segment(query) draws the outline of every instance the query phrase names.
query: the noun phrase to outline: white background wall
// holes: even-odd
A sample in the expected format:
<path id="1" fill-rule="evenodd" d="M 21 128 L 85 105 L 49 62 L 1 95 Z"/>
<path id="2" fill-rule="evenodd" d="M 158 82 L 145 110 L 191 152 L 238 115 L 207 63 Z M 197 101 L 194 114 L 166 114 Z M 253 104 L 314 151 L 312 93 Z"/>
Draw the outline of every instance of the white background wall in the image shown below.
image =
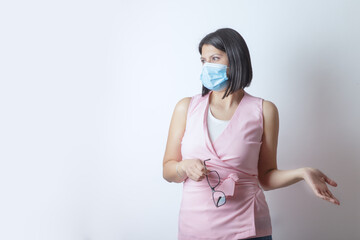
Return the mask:
<path id="1" fill-rule="evenodd" d="M 347 0 L 291 1 L 112 1 L 1 1 L 0 7 L 0 240 L 89 240 L 176 239 L 178 213 L 180 204 L 182 185 L 165 181 L 162 177 L 162 164 L 171 116 L 176 103 L 182 98 L 200 93 L 201 85 L 199 78 L 201 67 L 197 47 L 200 40 L 208 33 L 223 27 L 232 27 L 244 37 L 250 50 L 254 74 L 253 83 L 245 91 L 271 101 L 279 108 L 280 124 L 278 155 L 278 169 L 289 169 L 308 166 L 318 168 L 338 183 L 338 187 L 328 187 L 342 204 L 337 206 L 318 198 L 304 181 L 285 188 L 264 192 L 270 208 L 273 227 L 273 239 L 280 240 L 319 240 L 360 239 L 359 157 L 360 49 L 360 2 Z"/>

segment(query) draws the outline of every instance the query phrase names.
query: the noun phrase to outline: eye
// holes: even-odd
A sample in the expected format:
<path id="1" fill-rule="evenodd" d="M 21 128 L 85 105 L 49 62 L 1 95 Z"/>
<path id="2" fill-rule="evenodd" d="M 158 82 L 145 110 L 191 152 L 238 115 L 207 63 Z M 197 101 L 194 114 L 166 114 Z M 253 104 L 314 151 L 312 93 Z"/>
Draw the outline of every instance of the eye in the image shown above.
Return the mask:
<path id="1" fill-rule="evenodd" d="M 215 62 L 219 60 L 221 58 L 217 57 L 212 57 L 211 60 L 211 62 Z"/>

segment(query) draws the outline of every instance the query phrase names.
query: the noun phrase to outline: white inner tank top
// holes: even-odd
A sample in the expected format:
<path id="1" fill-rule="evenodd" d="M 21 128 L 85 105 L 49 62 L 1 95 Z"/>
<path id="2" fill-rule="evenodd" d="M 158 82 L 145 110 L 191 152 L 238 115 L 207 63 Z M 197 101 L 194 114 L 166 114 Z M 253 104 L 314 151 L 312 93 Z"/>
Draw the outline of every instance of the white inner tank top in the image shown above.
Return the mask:
<path id="1" fill-rule="evenodd" d="M 210 106 L 208 107 L 207 122 L 209 134 L 210 137 L 212 142 L 222 133 L 228 124 L 230 120 L 221 120 L 216 118 L 211 114 Z"/>

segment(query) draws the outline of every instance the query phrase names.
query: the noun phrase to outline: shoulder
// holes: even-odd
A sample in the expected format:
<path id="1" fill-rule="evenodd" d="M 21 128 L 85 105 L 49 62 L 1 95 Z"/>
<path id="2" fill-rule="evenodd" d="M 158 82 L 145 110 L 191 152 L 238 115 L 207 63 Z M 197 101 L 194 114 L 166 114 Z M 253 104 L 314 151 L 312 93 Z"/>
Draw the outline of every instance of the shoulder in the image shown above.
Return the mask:
<path id="1" fill-rule="evenodd" d="M 175 111 L 185 113 L 189 110 L 190 110 L 196 106 L 203 98 L 201 94 L 196 94 L 196 95 L 189 97 L 185 97 L 179 100 L 176 105 L 175 107 Z"/>
<path id="2" fill-rule="evenodd" d="M 185 97 L 181 99 L 177 102 L 177 103 L 175 107 L 175 111 L 177 112 L 186 113 L 190 104 L 192 97 Z"/>
<path id="3" fill-rule="evenodd" d="M 263 116 L 265 129 L 278 129 L 279 123 L 279 114 L 278 109 L 274 103 L 270 101 L 266 100 L 263 100 Z"/>
<path id="4" fill-rule="evenodd" d="M 260 115 L 268 115 L 269 113 L 273 113 L 277 112 L 277 108 L 276 108 L 275 104 L 270 101 L 266 100 L 261 97 L 253 95 L 247 92 L 246 93 L 247 95 L 246 102 L 250 103 L 252 103 L 248 105 L 251 106 L 252 109 L 257 109 Z"/>
<path id="5" fill-rule="evenodd" d="M 278 109 L 274 103 L 270 101 L 266 100 L 263 100 L 263 113 L 265 117 L 265 115 L 267 116 L 271 116 L 278 115 Z"/>
<path id="6" fill-rule="evenodd" d="M 265 128 L 272 128 L 276 127 L 279 123 L 279 115 L 277 106 L 272 102 L 268 100 L 266 100 L 260 97 L 252 95 L 247 92 L 246 91 L 248 98 L 247 96 L 247 101 L 253 103 L 251 106 L 256 108 L 259 112 L 259 117 L 263 119 L 264 125 L 262 126 L 268 126 Z"/>

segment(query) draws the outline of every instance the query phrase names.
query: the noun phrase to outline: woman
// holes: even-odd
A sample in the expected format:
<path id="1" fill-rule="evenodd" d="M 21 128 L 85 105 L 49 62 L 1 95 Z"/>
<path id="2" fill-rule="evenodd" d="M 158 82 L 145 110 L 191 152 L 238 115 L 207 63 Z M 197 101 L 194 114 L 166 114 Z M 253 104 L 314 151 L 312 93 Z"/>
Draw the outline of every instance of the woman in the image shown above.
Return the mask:
<path id="1" fill-rule="evenodd" d="M 279 124 L 279 120 L 277 108 L 272 102 L 248 94 L 244 89 L 250 85 L 252 78 L 252 69 L 248 48 L 242 36 L 234 30 L 229 28 L 223 28 L 207 35 L 200 41 L 199 50 L 203 66 L 200 78 L 202 85 L 202 94 L 197 94 L 192 97 L 185 97 L 176 104 L 171 121 L 163 163 L 163 177 L 169 182 L 183 183 L 183 192 L 179 218 L 178 240 L 205 240 L 260 239 L 265 240 L 272 239 L 272 226 L 267 203 L 262 190 L 267 191 L 288 186 L 302 180 L 306 181 L 317 196 L 335 204 L 340 204 L 328 189 L 326 183 L 336 187 L 338 185 L 318 169 L 307 167 L 290 170 L 277 170 L 276 158 Z"/>

